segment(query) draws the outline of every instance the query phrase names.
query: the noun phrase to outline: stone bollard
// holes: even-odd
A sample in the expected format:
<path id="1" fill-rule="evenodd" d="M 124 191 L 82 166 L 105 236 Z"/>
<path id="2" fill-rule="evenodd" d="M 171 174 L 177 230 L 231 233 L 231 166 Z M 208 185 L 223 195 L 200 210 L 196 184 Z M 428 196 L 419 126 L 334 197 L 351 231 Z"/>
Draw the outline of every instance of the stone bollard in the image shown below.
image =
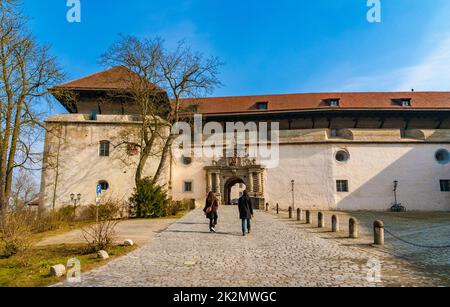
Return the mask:
<path id="1" fill-rule="evenodd" d="M 276 207 L 276 213 L 279 214 L 279 205 L 277 202 Z"/>
<path id="2" fill-rule="evenodd" d="M 325 224 L 324 215 L 322 212 L 319 212 L 318 215 L 318 228 L 325 228 Z"/>
<path id="3" fill-rule="evenodd" d="M 269 203 L 266 203 L 266 212 L 270 211 L 269 210 Z"/>
<path id="4" fill-rule="evenodd" d="M 100 250 L 97 254 L 97 258 L 102 259 L 100 260 L 105 260 L 109 259 L 109 255 L 106 251 L 102 250 Z"/>
<path id="5" fill-rule="evenodd" d="M 128 239 L 124 241 L 124 246 L 125 246 L 129 247 L 134 245 L 134 242 L 132 240 Z"/>
<path id="6" fill-rule="evenodd" d="M 332 232 L 339 232 L 340 230 L 339 221 L 339 217 L 337 215 L 333 215 L 332 218 Z"/>
<path id="7" fill-rule="evenodd" d="M 292 219 L 293 211 L 292 207 L 289 207 L 289 219 Z"/>
<path id="8" fill-rule="evenodd" d="M 311 224 L 311 214 L 309 210 L 307 210 L 306 213 L 306 224 Z"/>
<path id="9" fill-rule="evenodd" d="M 61 277 L 66 273 L 66 269 L 64 265 L 60 264 L 58 265 L 52 266 L 50 269 L 50 276 L 56 277 L 60 278 Z"/>
<path id="10" fill-rule="evenodd" d="M 301 221 L 302 219 L 302 210 L 301 209 L 297 209 L 297 221 Z"/>
<path id="11" fill-rule="evenodd" d="M 374 244 L 377 245 L 384 245 L 385 241 L 384 230 L 384 222 L 382 221 L 375 221 L 374 224 Z"/>
<path id="12" fill-rule="evenodd" d="M 355 239 L 359 237 L 358 226 L 358 221 L 354 218 L 350 218 L 349 221 L 349 238 Z"/>

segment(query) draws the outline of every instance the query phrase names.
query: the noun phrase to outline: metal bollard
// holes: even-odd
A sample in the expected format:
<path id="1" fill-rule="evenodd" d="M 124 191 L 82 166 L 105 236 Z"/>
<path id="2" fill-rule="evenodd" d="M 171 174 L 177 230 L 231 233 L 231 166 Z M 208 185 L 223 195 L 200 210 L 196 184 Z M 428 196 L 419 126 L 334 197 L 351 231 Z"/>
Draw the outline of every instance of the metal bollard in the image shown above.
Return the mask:
<path id="1" fill-rule="evenodd" d="M 269 203 L 266 203 L 266 212 L 270 211 L 269 210 Z"/>
<path id="2" fill-rule="evenodd" d="M 355 239 L 358 238 L 359 234 L 358 229 L 358 221 L 354 218 L 350 218 L 349 221 L 349 238 Z"/>
<path id="3" fill-rule="evenodd" d="M 292 207 L 289 207 L 289 219 L 292 219 L 293 211 Z"/>
<path id="4" fill-rule="evenodd" d="M 333 215 L 332 218 L 332 232 L 339 232 L 340 230 L 339 221 L 339 217 L 337 215 Z"/>
<path id="5" fill-rule="evenodd" d="M 307 210 L 306 213 L 306 224 L 311 224 L 311 214 L 309 210 Z"/>
<path id="6" fill-rule="evenodd" d="M 374 244 L 377 245 L 384 245 L 385 241 L 384 230 L 384 222 L 382 221 L 375 221 L 374 224 Z"/>
<path id="7" fill-rule="evenodd" d="M 279 205 L 277 202 L 276 207 L 276 212 L 278 216 L 279 213 Z"/>
<path id="8" fill-rule="evenodd" d="M 324 228 L 325 226 L 324 214 L 321 212 L 319 212 L 318 215 L 318 228 Z"/>

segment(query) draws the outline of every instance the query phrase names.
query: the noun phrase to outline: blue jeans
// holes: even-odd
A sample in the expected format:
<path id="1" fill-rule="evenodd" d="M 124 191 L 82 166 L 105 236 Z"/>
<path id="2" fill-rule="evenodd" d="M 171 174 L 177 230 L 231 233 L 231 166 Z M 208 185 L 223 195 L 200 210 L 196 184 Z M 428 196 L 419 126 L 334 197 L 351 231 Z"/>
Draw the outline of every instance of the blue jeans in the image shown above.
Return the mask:
<path id="1" fill-rule="evenodd" d="M 250 231 L 251 227 L 251 219 L 242 219 L 242 231 L 245 232 L 246 232 L 246 230 Z"/>
<path id="2" fill-rule="evenodd" d="M 210 229 L 215 228 L 216 224 L 217 226 L 218 218 L 218 214 L 215 210 L 214 212 L 211 212 L 210 217 Z"/>

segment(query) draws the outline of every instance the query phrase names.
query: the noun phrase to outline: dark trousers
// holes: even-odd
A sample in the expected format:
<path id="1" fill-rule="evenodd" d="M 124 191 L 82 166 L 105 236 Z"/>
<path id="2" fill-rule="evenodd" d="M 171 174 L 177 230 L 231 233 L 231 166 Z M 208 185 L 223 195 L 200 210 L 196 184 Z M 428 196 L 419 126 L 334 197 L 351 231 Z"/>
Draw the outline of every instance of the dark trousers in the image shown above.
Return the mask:
<path id="1" fill-rule="evenodd" d="M 210 229 L 214 228 L 217 224 L 218 220 L 218 213 L 216 212 L 212 212 L 210 216 Z"/>

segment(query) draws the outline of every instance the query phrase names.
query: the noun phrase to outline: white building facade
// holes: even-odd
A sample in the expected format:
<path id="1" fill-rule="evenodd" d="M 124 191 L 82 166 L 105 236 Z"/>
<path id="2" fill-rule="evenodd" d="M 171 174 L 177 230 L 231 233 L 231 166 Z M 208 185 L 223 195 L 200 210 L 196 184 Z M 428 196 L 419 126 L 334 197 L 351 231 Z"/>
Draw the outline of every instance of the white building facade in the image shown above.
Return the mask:
<path id="1" fill-rule="evenodd" d="M 186 118 L 202 113 L 204 123 L 217 122 L 225 127 L 227 122 L 279 123 L 279 158 L 276 165 L 265 165 L 265 161 L 237 157 L 219 158 L 194 157 L 190 159 L 172 157 L 166 167 L 161 182 L 173 200 L 195 200 L 201 207 L 209 190 L 217 192 L 224 204 L 230 204 L 236 196 L 233 187 L 246 188 L 258 206 L 279 204 L 284 210 L 293 205 L 297 208 L 328 210 L 389 210 L 394 203 L 394 186 L 398 201 L 409 210 L 428 211 L 450 211 L 450 93 L 333 93 L 211 98 L 185 100 L 184 104 L 190 111 L 185 114 Z M 63 85 L 64 88 L 89 94 L 89 99 L 81 100 L 78 109 L 62 101 L 71 114 L 57 115 L 46 120 L 49 130 L 46 140 L 45 159 L 41 191 L 41 206 L 45 209 L 59 208 L 71 204 L 70 194 L 81 194 L 81 205 L 94 204 L 96 196 L 96 186 L 100 183 L 104 189 L 103 196 L 126 202 L 133 192 L 135 166 L 138 155 L 133 151 L 127 153 L 129 159 L 123 160 L 123 150 L 115 146 L 123 131 L 139 124 L 138 118 L 122 106 L 100 106 L 95 99 L 106 85 L 111 86 L 111 75 L 114 71 L 106 71 L 107 78 L 101 79 L 105 72 Z M 151 177 L 158 163 L 156 158 L 148 162 L 145 172 Z"/>

